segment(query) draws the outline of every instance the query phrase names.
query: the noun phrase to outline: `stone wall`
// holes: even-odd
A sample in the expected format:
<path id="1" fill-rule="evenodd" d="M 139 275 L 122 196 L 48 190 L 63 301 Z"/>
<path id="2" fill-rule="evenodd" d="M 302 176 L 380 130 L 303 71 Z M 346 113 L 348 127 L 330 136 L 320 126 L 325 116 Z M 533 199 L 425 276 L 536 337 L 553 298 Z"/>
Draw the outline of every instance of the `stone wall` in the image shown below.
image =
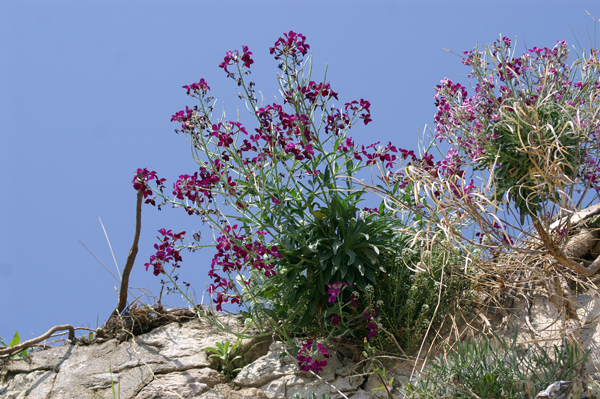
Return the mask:
<path id="1" fill-rule="evenodd" d="M 234 335 L 223 332 L 204 320 L 195 319 L 184 323 L 171 323 L 122 342 L 115 339 L 86 346 L 66 345 L 33 353 L 24 360 L 9 362 L 0 375 L 0 397 L 10 399 L 27 399 L 99 398 L 113 398 L 112 383 L 121 390 L 114 397 L 126 399 L 191 398 L 199 399 L 238 398 L 266 399 L 302 397 L 313 392 L 320 398 L 323 392 L 336 399 L 342 397 L 332 386 L 336 387 L 346 396 L 356 399 L 386 397 L 385 390 L 374 391 L 381 384 L 374 376 L 368 374 L 368 364 L 361 356 L 361 348 L 337 342 L 327 342 L 331 356 L 320 378 L 299 370 L 296 360 L 284 354 L 284 344 L 269 337 L 243 341 L 247 363 L 233 381 L 228 381 L 205 349 L 223 341 L 238 342 Z M 494 325 L 497 333 L 511 340 L 515 326 L 519 328 L 519 341 L 544 343 L 549 346 L 560 343 L 561 314 L 547 298 L 539 296 L 532 299 L 530 310 L 523 301 L 512 314 L 502 322 Z M 590 374 L 596 377 L 600 376 L 600 300 L 596 291 L 575 297 L 582 326 L 582 339 L 586 348 L 591 350 Z M 410 362 L 391 361 L 386 365 L 387 377 L 394 377 L 395 393 L 399 393 L 397 387 L 408 379 L 412 371 Z M 223 317 L 222 321 L 235 331 L 240 320 L 234 317 Z"/>
<path id="2" fill-rule="evenodd" d="M 113 339 L 103 343 L 86 346 L 66 345 L 32 353 L 26 360 L 10 361 L 0 376 L 0 397 L 10 399 L 54 399 L 75 398 L 80 399 L 113 398 L 112 385 L 121 393 L 114 396 L 122 399 L 195 398 L 199 399 L 238 398 L 291 398 L 298 394 L 302 397 L 312 392 L 329 394 L 333 398 L 342 398 L 327 382 L 331 383 L 347 396 L 355 399 L 380 397 L 373 391 L 379 384 L 375 378 L 363 374 L 364 362 L 357 364 L 356 351 L 342 345 L 331 347 L 327 366 L 320 374 L 323 380 L 299 370 L 296 360 L 288 356 L 282 356 L 285 348 L 283 342 L 273 342 L 271 337 L 244 341 L 247 364 L 233 381 L 228 382 L 224 375 L 217 371 L 218 366 L 204 348 L 215 347 L 216 342 L 237 342 L 237 338 L 216 328 L 206 321 L 193 320 L 182 324 L 171 323 L 123 342 Z M 225 319 L 235 331 L 236 318 Z"/>

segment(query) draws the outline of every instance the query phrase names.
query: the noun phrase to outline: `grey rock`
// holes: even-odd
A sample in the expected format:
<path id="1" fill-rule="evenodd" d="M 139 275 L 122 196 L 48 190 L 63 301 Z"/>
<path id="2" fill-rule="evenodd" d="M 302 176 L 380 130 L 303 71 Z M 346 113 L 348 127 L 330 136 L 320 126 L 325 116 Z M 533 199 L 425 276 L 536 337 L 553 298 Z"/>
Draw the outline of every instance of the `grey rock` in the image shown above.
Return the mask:
<path id="1" fill-rule="evenodd" d="M 258 359 L 249 365 L 243 368 L 234 380 L 237 385 L 244 387 L 260 387 L 267 384 L 272 381 L 287 375 L 292 375 L 299 372 L 298 367 L 295 360 L 288 355 L 282 357 L 282 354 L 285 352 L 286 346 L 283 342 L 275 342 L 270 345 L 268 354 Z"/>
<path id="2" fill-rule="evenodd" d="M 183 324 L 174 323 L 157 328 L 147 333 L 122 342 L 116 339 L 87 346 L 64 345 L 31 354 L 26 361 L 10 361 L 0 375 L 0 397 L 11 399 L 58 399 L 69 398 L 86 399 L 109 398 L 113 398 L 113 388 L 120 399 L 157 399 L 161 398 L 210 399 L 272 399 L 302 397 L 314 392 L 319 397 L 324 393 L 335 399 L 341 398 L 338 390 L 348 397 L 373 399 L 378 396 L 365 390 L 367 380 L 351 358 L 352 352 L 340 347 L 339 352 L 332 343 L 326 366 L 320 374 L 321 379 L 299 369 L 296 359 L 286 354 L 286 345 L 281 342 L 271 342 L 271 338 L 256 338 L 242 341 L 242 350 L 248 363 L 233 381 L 228 382 L 225 376 L 216 370 L 220 365 L 209 358 L 206 347 L 216 347 L 216 342 L 237 342 L 236 336 L 225 332 L 206 321 L 194 320 Z M 223 317 L 221 321 L 234 331 L 239 323 L 236 317 Z"/>
<path id="3" fill-rule="evenodd" d="M 226 377 L 222 374 L 210 369 L 193 369 L 182 372 L 174 372 L 163 375 L 157 375 L 155 379 L 143 388 L 134 399 L 159 399 L 194 398 L 207 391 L 219 384 L 226 382 Z"/>

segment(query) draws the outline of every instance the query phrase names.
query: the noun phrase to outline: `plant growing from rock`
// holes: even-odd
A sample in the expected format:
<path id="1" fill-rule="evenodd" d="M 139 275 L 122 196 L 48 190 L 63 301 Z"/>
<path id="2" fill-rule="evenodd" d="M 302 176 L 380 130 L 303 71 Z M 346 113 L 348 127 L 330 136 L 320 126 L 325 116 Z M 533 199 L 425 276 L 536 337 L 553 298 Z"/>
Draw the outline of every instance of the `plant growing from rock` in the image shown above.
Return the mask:
<path id="1" fill-rule="evenodd" d="M 227 303 L 241 305 L 246 317 L 271 324 L 271 328 L 293 332 L 312 327 L 331 332 L 338 329 L 338 325 L 364 326 L 373 335 L 374 324 L 362 315 L 368 304 L 355 300 L 370 287 L 377 287 L 387 272 L 382 262 L 387 254 L 401 249 L 394 246 L 406 242 L 399 230 L 401 222 L 383 207 L 366 211 L 357 206 L 369 193 L 353 179 L 364 169 L 376 165 L 386 170 L 392 168 L 398 150 L 392 144 L 376 148 L 376 144 L 359 147 L 347 133 L 358 121 L 366 125 L 371 121 L 370 104 L 367 100 L 351 101 L 339 108 L 330 105 L 331 100 L 339 97 L 328 82 L 314 82 L 310 72 L 311 57 L 304 58 L 309 48 L 303 35 L 291 32 L 279 39 L 270 50 L 279 63 L 279 82 L 283 99 L 269 105 L 259 104 L 254 83 L 248 81 L 253 54 L 245 45 L 241 52 L 229 51 L 219 66 L 237 83 L 239 94 L 257 125 L 251 132 L 239 120 L 213 119 L 214 98 L 209 95 L 210 87 L 204 79 L 184 87 L 189 95 L 198 99 L 200 104 L 174 114 L 172 120 L 182 124 L 177 132 L 187 135 L 200 170 L 190 175 L 181 175 L 173 186 L 173 200 L 165 194 L 164 180 L 146 169 L 139 169 L 134 176 L 134 188 L 143 193 L 146 203 L 155 204 L 157 194 L 165 201 L 158 206 L 170 203 L 210 224 L 216 231 L 216 250 L 209 275 L 213 280 L 209 290 L 218 311 Z M 176 269 L 181 261 L 181 248 L 200 249 L 199 245 L 182 245 L 185 233 L 162 229 L 157 251 L 146 265 L 157 275 L 169 272 L 168 265 Z M 331 302 L 328 290 L 337 283 L 352 286 L 354 291 L 344 290 L 340 299 L 350 311 L 331 321 L 339 307 Z M 154 179 L 156 190 L 149 184 Z"/>
<path id="2" fill-rule="evenodd" d="M 311 58 L 303 35 L 290 32 L 280 38 L 270 50 L 279 64 L 278 80 L 282 97 L 270 105 L 259 102 L 255 85 L 249 79 L 253 53 L 244 45 L 241 51 L 228 51 L 219 67 L 237 84 L 239 95 L 256 126 L 251 130 L 246 122 L 213 116 L 216 100 L 211 96 L 209 83 L 203 79 L 182 88 L 199 103 L 174 114 L 171 120 L 180 124 L 175 132 L 186 135 L 199 169 L 193 173 L 180 175 L 169 197 L 165 182 L 156 172 L 141 168 L 134 173 L 133 186 L 147 203 L 161 207 L 171 204 L 213 228 L 215 253 L 208 274 L 212 281 L 209 291 L 217 311 L 237 304 L 242 315 L 265 334 L 275 333 L 291 344 L 300 368 L 318 373 L 327 361 L 315 359 L 315 354 L 327 355 L 326 342 L 329 337 L 347 335 L 360 342 L 365 338 L 383 345 L 382 331 L 388 331 L 395 345 L 407 347 L 425 335 L 430 323 L 437 322 L 440 294 L 448 285 L 438 281 L 435 290 L 420 291 L 412 305 L 405 307 L 410 298 L 403 279 L 412 279 L 410 285 L 433 283 L 443 276 L 445 265 L 424 274 L 417 266 L 416 256 L 398 261 L 418 230 L 411 215 L 386 207 L 361 179 L 366 168 L 378 168 L 386 173 L 386 182 L 394 182 L 402 190 L 402 175 L 392 171 L 399 160 L 414 157 L 414 153 L 388 144 L 358 145 L 348 133 L 355 124 L 367 125 L 371 122 L 370 103 L 364 99 L 348 102 L 339 108 L 331 104 L 339 96 L 327 80 L 313 81 Z M 186 233 L 161 228 L 155 254 L 145 266 L 157 275 L 165 274 L 182 295 L 186 296 L 176 283 L 176 270 L 181 266 L 183 249 L 196 250 L 212 245 L 200 245 L 198 235 L 186 244 Z M 306 334 L 320 341 L 313 346 L 311 337 L 300 345 L 292 337 Z M 405 309 L 402 329 L 393 317 Z M 224 347 L 215 349 L 214 357 L 225 357 Z M 420 338 L 406 340 L 409 335 Z"/>
<path id="3" fill-rule="evenodd" d="M 0 347 L 3 347 L 7 349 L 12 348 L 20 344 L 21 342 L 19 333 L 16 331 L 12 339 L 7 346 L 1 337 L 0 338 Z M 26 349 L 23 349 L 17 353 L 13 354 L 9 357 L 7 357 L 7 359 L 16 360 L 20 359 L 24 359 L 27 357 L 28 353 Z"/>
<path id="4" fill-rule="evenodd" d="M 422 145 L 427 149 L 420 157 L 412 156 L 405 164 L 405 177 L 400 185 L 392 182 L 372 188 L 403 209 L 412 209 L 419 213 L 423 228 L 418 239 L 425 243 L 451 243 L 448 247 L 457 248 L 467 254 L 465 264 L 476 265 L 491 292 L 513 295 L 525 285 L 535 281 L 546 290 L 563 314 L 563 335 L 571 344 L 580 343 L 580 321 L 573 301 L 569 276 L 589 277 L 600 269 L 600 252 L 596 247 L 598 231 L 594 218 L 600 211 L 598 181 L 600 174 L 600 120 L 597 100 L 600 87 L 600 52 L 595 48 L 572 59 L 566 43 L 562 40 L 552 48 L 533 47 L 518 57 L 509 38 L 503 37 L 482 50 L 476 49 L 464 53 L 461 62 L 471 68 L 470 78 L 474 80 L 474 93 L 470 96 L 465 86 L 447 79 L 437 86 L 435 98 L 437 109 L 435 139 Z M 441 143 L 448 143 L 450 147 L 443 159 L 435 162 L 429 150 Z M 587 379 L 582 368 L 581 380 Z"/>
<path id="5" fill-rule="evenodd" d="M 560 42 L 552 48 L 530 48 L 520 57 L 515 55 L 510 38 L 504 37 L 481 51 L 477 49 L 465 53 L 462 62 L 471 68 L 470 78 L 476 81 L 473 95 L 469 96 L 466 87 L 445 78 L 436 88 L 435 100 L 437 105 L 435 140 L 451 144 L 443 160 L 435 162 L 429 153 L 408 160 L 403 184 L 411 190 L 426 220 L 457 241 L 494 249 L 502 246 L 514 248 L 534 237 L 525 224 L 530 222 L 552 256 L 562 265 L 584 276 L 592 275 L 600 266 L 595 262 L 586 267 L 566 258 L 561 248 L 569 236 L 572 217 L 581 209 L 598 201 L 600 119 L 596 96 L 599 89 L 600 63 L 597 58 L 600 52 L 594 49 L 570 63 L 567 43 Z M 401 204 L 407 203 L 388 185 L 385 189 Z M 475 229 L 476 238 L 461 234 Z M 467 228 L 454 229 L 458 222 Z M 433 140 L 428 147 L 436 145 Z"/>
<path id="6" fill-rule="evenodd" d="M 489 339 L 482 335 L 476 340 L 457 342 L 454 349 L 447 348 L 447 355 L 430 362 L 427 368 L 418 375 L 416 382 L 405 385 L 402 389 L 407 398 L 438 398 L 442 397 L 453 398 L 477 397 L 484 398 L 533 398 L 555 381 L 571 380 L 579 373 L 579 369 L 585 361 L 585 358 L 578 358 L 577 349 L 569 344 L 561 348 L 555 346 L 551 355 L 538 345 L 518 345 L 516 332 L 511 342 L 494 334 L 494 339 Z"/>
<path id="7" fill-rule="evenodd" d="M 116 390 L 115 387 L 115 382 L 113 378 L 112 377 L 112 369 L 110 370 L 111 380 L 111 390 L 112 398 L 115 399 L 120 399 L 121 397 L 121 383 L 119 379 Z M 92 390 L 93 394 L 102 399 L 104 399 L 101 395 L 96 392 L 96 391 Z"/>
<path id="8" fill-rule="evenodd" d="M 230 380 L 243 368 L 236 365 L 244 358 L 240 355 L 241 345 L 241 340 L 232 346 L 230 341 L 224 342 L 215 342 L 216 348 L 212 347 L 207 347 L 206 350 L 213 353 L 208 358 L 215 359 L 219 362 L 219 371 Z"/>

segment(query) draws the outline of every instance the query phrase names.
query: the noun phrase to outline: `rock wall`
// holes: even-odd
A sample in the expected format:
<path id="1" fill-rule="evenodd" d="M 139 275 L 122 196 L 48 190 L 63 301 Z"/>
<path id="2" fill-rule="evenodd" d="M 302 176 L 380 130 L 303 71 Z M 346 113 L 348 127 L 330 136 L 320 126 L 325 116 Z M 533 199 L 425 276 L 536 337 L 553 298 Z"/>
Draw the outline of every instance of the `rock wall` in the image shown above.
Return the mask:
<path id="1" fill-rule="evenodd" d="M 345 396 L 357 399 L 386 397 L 385 390 L 374 391 L 380 384 L 376 378 L 368 373 L 368 365 L 360 356 L 361 349 L 338 342 L 328 342 L 327 346 L 331 355 L 319 378 L 299 370 L 296 360 L 284 354 L 285 345 L 269 337 L 243 341 L 247 364 L 233 381 L 228 381 L 218 370 L 219 365 L 210 359 L 206 347 L 216 347 L 216 342 L 238 342 L 234 335 L 223 332 L 204 320 L 195 319 L 185 323 L 171 323 L 122 342 L 115 339 L 87 346 L 67 345 L 33 353 L 25 360 L 9 362 L 0 374 L 0 397 L 10 399 L 62 399 L 113 398 L 112 385 L 118 390 L 114 397 L 124 399 L 192 398 L 197 399 L 241 398 L 266 399 L 303 397 L 314 392 L 318 398 L 324 393 L 335 399 L 343 397 L 331 386 L 336 386 Z M 561 314 L 547 298 L 540 296 L 532 299 L 530 309 L 523 303 L 502 323 L 496 332 L 511 340 L 515 326 L 519 328 L 519 342 L 544 342 L 549 346 L 560 343 Z M 575 297 L 583 327 L 582 336 L 586 349 L 591 349 L 590 373 L 596 378 L 600 377 L 600 301 L 597 291 Z M 391 361 L 385 365 L 388 379 L 394 376 L 395 394 L 413 370 L 410 362 Z M 225 316 L 221 321 L 233 331 L 237 330 L 239 319 Z"/>
<path id="2" fill-rule="evenodd" d="M 347 396 L 357 399 L 382 397 L 384 392 L 373 392 L 379 384 L 375 378 L 362 373 L 364 364 L 356 364 L 355 351 L 341 345 L 331 347 L 327 366 L 320 374 L 322 380 L 299 370 L 296 360 L 288 356 L 282 356 L 285 348 L 283 342 L 273 342 L 271 337 L 244 341 L 243 345 L 248 363 L 233 381 L 228 382 L 224 375 L 217 371 L 218 366 L 204 348 L 215 347 L 216 342 L 237 342 L 236 337 L 218 329 L 206 321 L 193 320 L 182 324 L 172 323 L 155 329 L 150 332 L 122 342 L 113 339 L 103 343 L 86 346 L 66 345 L 32 353 L 26 360 L 10 361 L 0 376 L 0 397 L 10 399 L 56 399 L 73 398 L 82 399 L 113 398 L 112 387 L 114 383 L 117 398 L 125 399 L 192 398 L 198 399 L 239 398 L 268 399 L 277 398 L 292 398 L 297 394 L 303 397 L 312 392 L 330 394 L 332 398 L 341 397 L 327 382 L 331 383 Z M 235 332 L 237 320 L 231 317 L 225 320 Z M 407 365 L 404 371 L 411 372 Z"/>

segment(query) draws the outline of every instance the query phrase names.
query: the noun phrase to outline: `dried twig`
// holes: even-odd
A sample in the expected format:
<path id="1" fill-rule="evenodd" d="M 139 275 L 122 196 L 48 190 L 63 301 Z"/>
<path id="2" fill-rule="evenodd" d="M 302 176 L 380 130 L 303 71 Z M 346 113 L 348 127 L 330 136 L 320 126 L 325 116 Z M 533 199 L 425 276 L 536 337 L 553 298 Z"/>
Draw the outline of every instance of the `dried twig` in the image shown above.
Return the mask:
<path id="1" fill-rule="evenodd" d="M 68 338 L 73 344 L 75 341 L 75 334 L 73 326 L 69 325 L 59 325 L 52 328 L 42 335 L 38 337 L 21 343 L 12 347 L 0 349 L 0 357 L 10 356 L 23 350 L 31 347 L 49 338 L 53 334 L 57 331 L 65 330 L 69 330 L 69 334 Z"/>
<path id="2" fill-rule="evenodd" d="M 139 189 L 137 194 L 136 215 L 136 226 L 133 244 L 128 255 L 125 267 L 124 267 L 120 290 L 118 305 L 114 313 L 112 314 L 116 315 L 120 314 L 126 308 L 129 277 L 131 271 L 138 251 L 138 245 L 141 228 L 141 214 L 143 195 L 143 190 Z"/>

